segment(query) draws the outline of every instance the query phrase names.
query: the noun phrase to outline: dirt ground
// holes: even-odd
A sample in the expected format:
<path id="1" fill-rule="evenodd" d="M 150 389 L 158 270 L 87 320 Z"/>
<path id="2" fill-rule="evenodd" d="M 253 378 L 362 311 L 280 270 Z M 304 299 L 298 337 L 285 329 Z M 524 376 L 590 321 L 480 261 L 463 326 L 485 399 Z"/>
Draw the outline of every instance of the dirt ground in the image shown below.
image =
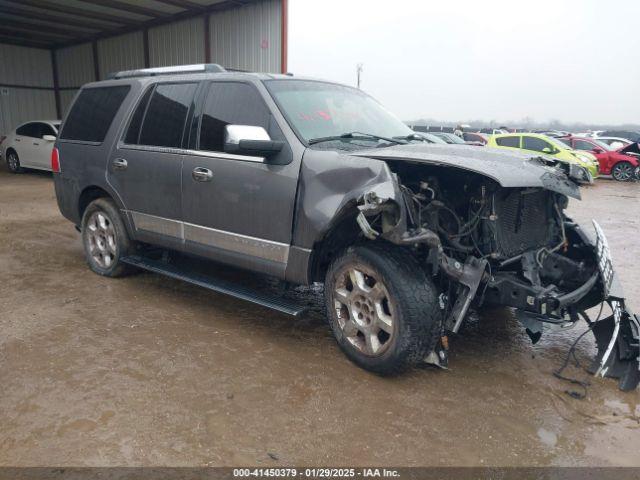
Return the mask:
<path id="1" fill-rule="evenodd" d="M 449 371 L 423 367 L 398 378 L 382 379 L 353 366 L 338 350 L 319 312 L 298 320 L 156 275 L 142 274 L 119 280 L 100 278 L 86 267 L 77 231 L 58 213 L 50 175 L 38 173 L 10 176 L 2 166 L 0 182 L 0 466 L 149 466 L 321 465 L 466 466 L 615 465 L 640 466 L 640 392 L 620 393 L 614 380 L 592 379 L 586 400 L 575 400 L 564 393 L 570 386 L 551 375 L 582 328 L 547 335 L 534 347 L 509 311 L 486 312 L 466 326 L 462 335 L 453 339 Z M 635 310 L 640 310 L 639 184 L 621 184 L 605 179 L 584 190 L 584 200 L 573 204 L 569 211 L 579 220 L 597 219 L 608 234 L 614 261 Z M 577 350 L 581 359 L 594 353 L 590 336 Z M 306 301 L 317 302 L 317 293 L 301 292 Z M 572 369 L 574 376 L 587 377 L 585 373 Z"/>

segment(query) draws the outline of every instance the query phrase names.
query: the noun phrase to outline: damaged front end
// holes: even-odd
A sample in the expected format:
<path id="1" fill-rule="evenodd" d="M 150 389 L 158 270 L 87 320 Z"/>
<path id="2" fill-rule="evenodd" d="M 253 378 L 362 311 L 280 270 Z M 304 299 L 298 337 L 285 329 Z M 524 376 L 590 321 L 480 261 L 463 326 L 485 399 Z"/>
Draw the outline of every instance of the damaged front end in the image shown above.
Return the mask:
<path id="1" fill-rule="evenodd" d="M 542 177 L 543 185 L 506 187 L 494 178 L 467 171 L 409 162 L 388 162 L 394 174 L 393 195 L 382 195 L 374 187 L 359 197 L 357 223 L 364 236 L 372 240 L 380 239 L 413 249 L 422 260 L 440 287 L 440 301 L 443 314 L 441 343 L 425 360 L 446 367 L 449 334 L 458 332 L 470 308 L 485 305 L 512 306 L 534 343 L 540 338 L 544 326 L 567 329 L 583 318 L 595 335 L 598 352 L 591 369 L 596 375 L 619 378 L 621 390 L 635 389 L 640 381 L 639 344 L 640 319 L 629 310 L 614 273 L 606 239 L 599 225 L 594 221 L 595 234 L 593 238 L 565 215 L 569 195 L 577 196 L 573 190 L 567 190 L 567 175 L 548 169 Z M 613 312 L 608 318 L 591 320 L 586 311 L 605 302 Z"/>

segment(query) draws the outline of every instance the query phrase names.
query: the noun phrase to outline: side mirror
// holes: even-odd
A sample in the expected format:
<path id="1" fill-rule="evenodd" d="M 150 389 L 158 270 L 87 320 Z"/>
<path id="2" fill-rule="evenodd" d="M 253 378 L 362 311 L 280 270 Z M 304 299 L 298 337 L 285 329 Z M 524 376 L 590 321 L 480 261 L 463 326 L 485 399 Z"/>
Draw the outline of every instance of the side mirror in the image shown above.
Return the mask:
<path id="1" fill-rule="evenodd" d="M 604 151 L 603 149 L 598 147 L 594 147 L 592 151 L 594 153 L 599 154 L 604 153 Z"/>
<path id="2" fill-rule="evenodd" d="M 228 153 L 243 155 L 265 157 L 273 156 L 282 150 L 284 142 L 271 140 L 266 130 L 262 127 L 257 126 L 235 125 L 228 125 L 225 127 L 224 142 L 224 151 Z"/>
<path id="3" fill-rule="evenodd" d="M 52 135 L 43 135 L 42 139 L 49 142 L 55 142 L 56 140 L 56 136 Z"/>
<path id="4" fill-rule="evenodd" d="M 553 148 L 548 147 L 544 147 L 542 151 L 542 153 L 550 154 L 554 154 L 555 152 L 551 149 Z"/>

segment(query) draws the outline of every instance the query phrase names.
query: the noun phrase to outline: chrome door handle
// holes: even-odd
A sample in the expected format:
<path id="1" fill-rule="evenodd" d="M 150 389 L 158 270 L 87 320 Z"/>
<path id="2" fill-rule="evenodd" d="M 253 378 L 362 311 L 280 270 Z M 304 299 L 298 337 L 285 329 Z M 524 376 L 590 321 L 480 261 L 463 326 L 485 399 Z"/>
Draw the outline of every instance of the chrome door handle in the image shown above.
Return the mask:
<path id="1" fill-rule="evenodd" d="M 201 167 L 196 167 L 192 172 L 192 177 L 195 181 L 204 182 L 208 182 L 212 180 L 213 176 L 213 172 L 207 168 Z"/>
<path id="2" fill-rule="evenodd" d="M 34 142 L 33 144 L 34 146 L 38 146 L 41 144 Z"/>
<path id="3" fill-rule="evenodd" d="M 114 169 L 115 170 L 126 170 L 128 166 L 128 162 L 124 159 L 120 158 L 116 158 L 118 159 L 113 160 L 112 165 Z"/>

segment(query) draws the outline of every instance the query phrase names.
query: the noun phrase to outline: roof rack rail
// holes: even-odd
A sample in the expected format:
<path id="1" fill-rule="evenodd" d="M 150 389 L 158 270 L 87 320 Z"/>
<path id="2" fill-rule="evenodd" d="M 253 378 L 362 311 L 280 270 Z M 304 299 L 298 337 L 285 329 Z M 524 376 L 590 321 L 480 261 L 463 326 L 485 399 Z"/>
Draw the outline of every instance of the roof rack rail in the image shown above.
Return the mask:
<path id="1" fill-rule="evenodd" d="M 165 75 L 173 75 L 193 73 L 219 73 L 226 72 L 225 68 L 217 64 L 195 64 L 191 65 L 184 65 L 152 68 L 140 69 L 116 72 L 108 75 L 108 79 L 117 79 L 143 77 Z"/>

